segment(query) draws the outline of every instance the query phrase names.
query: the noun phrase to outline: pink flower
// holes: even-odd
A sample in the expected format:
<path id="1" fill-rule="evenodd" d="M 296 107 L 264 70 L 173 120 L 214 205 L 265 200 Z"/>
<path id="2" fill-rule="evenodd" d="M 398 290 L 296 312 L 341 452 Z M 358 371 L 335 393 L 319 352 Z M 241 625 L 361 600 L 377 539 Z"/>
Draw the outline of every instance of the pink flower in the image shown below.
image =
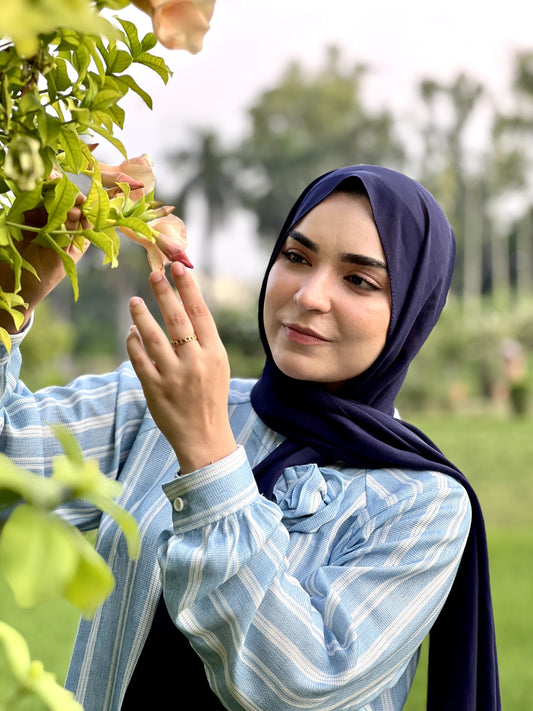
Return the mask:
<path id="1" fill-rule="evenodd" d="M 179 261 L 189 268 L 193 266 L 185 253 L 185 249 L 187 245 L 186 227 L 182 220 L 173 214 L 168 216 L 159 218 L 149 223 L 152 228 L 157 232 L 156 239 L 156 244 L 159 249 L 170 262 Z"/>
<path id="2" fill-rule="evenodd" d="M 193 266 L 185 252 L 187 242 L 186 227 L 182 220 L 174 215 L 167 215 L 148 222 L 155 235 L 155 244 L 146 237 L 137 235 L 129 227 L 116 226 L 125 236 L 143 246 L 147 252 L 148 261 L 152 270 L 163 271 L 165 265 L 175 261 L 179 261 L 189 268 Z"/>
<path id="3" fill-rule="evenodd" d="M 133 4 L 151 16 L 154 32 L 159 42 L 168 49 L 185 49 L 194 55 L 202 49 L 203 38 L 210 27 L 209 23 L 214 11 L 215 0 L 131 0 Z"/>
<path id="4" fill-rule="evenodd" d="M 155 179 L 153 171 L 153 164 L 149 156 L 145 155 L 123 161 L 120 165 L 115 166 L 99 163 L 103 188 L 107 188 L 110 199 L 112 199 L 123 192 L 116 183 L 123 182 L 129 183 L 131 190 L 129 198 L 134 202 L 154 190 L 155 183 Z"/>

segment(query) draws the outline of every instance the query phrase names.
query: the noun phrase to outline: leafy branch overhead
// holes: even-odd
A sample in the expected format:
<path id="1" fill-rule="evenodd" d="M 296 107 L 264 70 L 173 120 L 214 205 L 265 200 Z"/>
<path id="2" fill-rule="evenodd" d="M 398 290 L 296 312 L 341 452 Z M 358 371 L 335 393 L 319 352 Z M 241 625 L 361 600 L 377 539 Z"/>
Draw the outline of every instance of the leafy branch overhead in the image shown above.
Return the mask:
<path id="1" fill-rule="evenodd" d="M 18 0 L 2 8 L 0 20 L 0 110 L 0 311 L 8 313 L 14 329 L 0 327 L 0 342 L 8 352 L 12 344 L 7 330 L 21 330 L 29 306 L 22 297 L 25 280 L 38 279 L 38 260 L 61 264 L 78 298 L 76 258 L 91 243 L 103 252 L 103 261 L 116 268 L 120 242 L 116 230 L 145 247 L 151 269 L 163 269 L 166 262 L 178 260 L 191 266 L 185 254 L 186 236 L 184 223 L 166 206 L 154 199 L 155 181 L 150 157 L 129 158 L 115 131 L 124 127 L 126 113 L 120 102 L 132 91 L 151 109 L 153 100 L 132 75 L 138 67 L 150 68 L 167 84 L 171 73 L 166 63 L 152 52 L 158 41 L 166 47 L 199 51 L 213 11 L 214 0 L 156 0 L 134 0 L 133 4 L 151 16 L 154 32 L 140 38 L 135 24 L 118 17 L 107 19 L 100 11 L 119 10 L 130 4 L 128 0 Z M 86 538 L 60 515 L 60 506 L 75 500 L 85 500 L 111 518 L 124 535 L 128 554 L 134 560 L 140 553 L 140 537 L 135 519 L 115 501 L 122 485 L 100 473 L 97 460 L 86 460 L 75 437 L 61 426 L 52 430 L 65 452 L 54 459 L 49 478 L 27 470 L 0 453 L 0 569 L 20 607 L 30 607 L 41 601 L 62 597 L 91 617 L 114 589 L 113 573 Z M 32 661 L 26 640 L 14 629 L 0 620 L 0 642 L 13 683 L 13 696 L 0 702 L 0 710 L 19 708 L 19 701 L 34 696 L 52 711 L 81 711 L 81 706 L 38 661 Z M 110 144 L 125 157 L 120 165 L 100 164 L 93 153 L 101 139 Z M 89 185 L 85 195 L 80 189 L 81 175 Z"/>
<path id="2" fill-rule="evenodd" d="M 158 42 L 153 32 L 141 38 L 133 22 L 118 18 L 111 22 L 97 14 L 85 25 L 96 34 L 81 33 L 80 25 L 52 28 L 45 34 L 31 34 L 32 22 L 18 23 L 15 11 L 0 19 L 0 31 L 12 29 L 14 38 L 6 41 L 0 52 L 0 262 L 8 262 L 15 276 L 12 292 L 0 291 L 0 308 L 9 313 L 17 329 L 22 323 L 20 311 L 24 304 L 19 294 L 23 270 L 36 274 L 24 257 L 23 245 L 30 240 L 59 254 L 77 299 L 78 293 L 76 265 L 66 248 L 72 245 L 82 250 L 86 239 L 104 252 L 104 262 L 116 267 L 119 243 L 115 228 L 125 227 L 130 237 L 153 249 L 165 223 L 171 223 L 179 249 L 186 246 L 185 231 L 180 220 L 180 231 L 173 228 L 178 218 L 169 214 L 172 209 L 154 201 L 153 185 L 137 182 L 127 171 L 132 167 L 122 143 L 114 133 L 124 126 L 125 112 L 120 103 L 128 93 L 134 92 L 152 109 L 151 98 L 131 74 L 137 65 L 149 68 L 167 83 L 171 73 L 165 62 L 151 51 Z M 117 183 L 104 183 L 99 165 L 92 152 L 101 138 L 118 149 L 126 159 L 121 174 L 122 193 L 117 195 Z M 84 219 L 75 230 L 64 227 L 69 211 L 79 206 Z M 81 173 L 92 179 L 86 201 L 75 180 Z M 0 328 L 0 340 L 9 350 L 10 344 L 7 332 Z M 40 222 L 29 220 L 40 207 L 46 210 Z M 134 187 L 145 187 L 141 194 L 130 200 Z M 154 267 L 160 267 L 167 259 L 166 254 Z M 17 29 L 20 23 L 25 28 L 20 34 Z M 112 1 L 112 6 L 125 5 Z M 158 218 L 157 225 L 148 224 Z"/>

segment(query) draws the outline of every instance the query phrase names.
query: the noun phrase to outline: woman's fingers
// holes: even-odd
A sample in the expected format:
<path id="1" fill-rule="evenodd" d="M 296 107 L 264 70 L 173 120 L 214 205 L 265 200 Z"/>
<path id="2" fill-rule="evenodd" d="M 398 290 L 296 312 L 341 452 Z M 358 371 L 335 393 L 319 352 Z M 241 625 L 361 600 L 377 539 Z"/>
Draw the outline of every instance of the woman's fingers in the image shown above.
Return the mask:
<path id="1" fill-rule="evenodd" d="M 134 365 L 138 364 L 148 373 L 156 368 L 160 370 L 170 366 L 175 356 L 170 344 L 168 338 L 146 306 L 143 300 L 138 297 L 133 297 L 130 301 L 130 310 L 135 329 L 130 332 L 127 342 L 128 353 Z M 145 359 L 143 353 L 147 354 Z"/>
<path id="2" fill-rule="evenodd" d="M 174 340 L 191 337 L 196 334 L 199 344 L 204 346 L 209 345 L 210 340 L 218 336 L 215 323 L 199 289 L 191 275 L 181 263 L 176 262 L 171 265 L 171 272 L 175 286 L 179 294 L 179 299 L 167 279 L 160 272 L 153 272 L 150 277 L 151 283 L 170 336 Z"/>
<path id="3" fill-rule="evenodd" d="M 171 266 L 170 270 L 175 285 L 180 295 L 184 308 L 188 315 L 194 331 L 197 335 L 200 342 L 205 345 L 211 344 L 215 338 L 218 342 L 218 332 L 215 322 L 209 309 L 197 284 L 188 269 L 181 262 L 174 262 Z"/>
<path id="4" fill-rule="evenodd" d="M 143 382 L 147 382 L 148 379 L 152 379 L 159 376 L 159 370 L 157 366 L 148 354 L 136 325 L 134 323 L 130 328 L 126 341 L 126 346 L 129 358 L 139 379 Z"/>

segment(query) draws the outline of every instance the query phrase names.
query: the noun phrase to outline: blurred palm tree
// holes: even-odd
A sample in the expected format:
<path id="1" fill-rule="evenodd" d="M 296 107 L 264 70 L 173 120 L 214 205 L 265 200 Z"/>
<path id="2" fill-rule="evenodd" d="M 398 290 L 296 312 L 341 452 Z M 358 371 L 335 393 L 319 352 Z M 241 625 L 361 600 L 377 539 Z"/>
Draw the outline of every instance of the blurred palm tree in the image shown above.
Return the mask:
<path id="1" fill-rule="evenodd" d="M 232 153 L 223 148 L 217 135 L 213 130 L 197 129 L 192 132 L 192 143 L 190 148 L 180 150 L 169 156 L 168 162 L 176 170 L 176 174 L 186 176 L 177 193 L 170 201 L 176 206 L 175 213 L 183 216 L 186 223 L 193 203 L 198 197 L 202 200 L 205 213 L 205 221 L 201 269 L 205 277 L 204 293 L 207 300 L 213 298 L 210 286 L 215 275 L 214 250 L 214 242 L 217 232 L 227 219 L 230 212 L 239 205 L 238 192 L 235 184 L 236 164 Z"/>

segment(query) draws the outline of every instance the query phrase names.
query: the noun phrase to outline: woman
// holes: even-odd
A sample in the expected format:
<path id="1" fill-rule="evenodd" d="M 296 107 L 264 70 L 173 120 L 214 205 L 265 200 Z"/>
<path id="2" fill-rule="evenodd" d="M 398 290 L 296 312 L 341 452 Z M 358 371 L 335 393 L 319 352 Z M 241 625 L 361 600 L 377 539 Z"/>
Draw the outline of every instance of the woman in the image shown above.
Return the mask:
<path id="1" fill-rule="evenodd" d="M 16 380 L 21 334 L 13 336 L 13 355 L 6 362 L 4 451 L 22 464 L 45 462 L 45 472 L 58 446 L 42 422 L 71 421 L 84 450 L 99 458 L 103 472 L 124 482 L 120 503 L 137 517 L 143 536 L 143 553 L 136 563 L 128 560 L 120 533 L 108 518 L 89 508 L 69 507 L 61 512 L 86 530 L 99 526 L 98 547 L 116 574 L 116 589 L 91 623 L 81 622 L 67 683 L 88 710 L 123 709 L 142 708 L 149 701 L 179 705 L 184 682 L 195 703 L 202 703 L 204 682 L 192 664 L 201 658 L 211 689 L 204 703 L 234 709 L 402 709 L 412 681 L 422 640 L 431 631 L 429 709 L 492 710 L 500 708 L 484 530 L 477 499 L 463 476 L 421 432 L 394 417 L 394 402 L 410 363 L 438 319 L 449 289 L 454 257 L 454 236 L 440 208 L 421 186 L 397 172 L 371 166 L 353 166 L 322 175 L 303 192 L 287 218 L 268 265 L 259 303 L 260 331 L 268 359 L 259 382 L 230 380 L 227 359 L 212 319 L 189 273 L 178 263 L 171 270 L 181 301 L 162 274 L 150 275 L 171 343 L 139 298 L 131 299 L 132 327 L 127 343 L 130 362 L 109 376 L 80 378 L 67 388 L 31 394 Z"/>

